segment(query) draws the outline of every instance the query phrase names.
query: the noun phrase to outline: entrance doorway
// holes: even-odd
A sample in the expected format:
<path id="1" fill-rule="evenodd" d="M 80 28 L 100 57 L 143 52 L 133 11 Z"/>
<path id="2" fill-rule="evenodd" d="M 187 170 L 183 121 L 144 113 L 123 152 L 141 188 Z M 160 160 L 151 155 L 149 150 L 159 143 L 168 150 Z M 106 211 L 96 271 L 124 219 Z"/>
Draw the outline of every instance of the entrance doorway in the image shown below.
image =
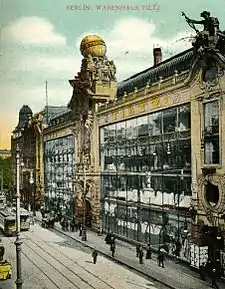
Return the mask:
<path id="1" fill-rule="evenodd" d="M 224 238 L 222 233 L 221 233 L 219 228 L 215 226 L 209 226 L 205 225 L 201 230 L 202 242 L 203 245 L 208 246 L 208 259 L 213 260 L 220 259 L 220 252 L 224 247 Z"/>
<path id="2" fill-rule="evenodd" d="M 92 225 L 92 209 L 91 204 L 87 199 L 86 202 L 86 221 L 85 223 L 87 224 L 84 224 L 88 227 L 91 227 Z"/>

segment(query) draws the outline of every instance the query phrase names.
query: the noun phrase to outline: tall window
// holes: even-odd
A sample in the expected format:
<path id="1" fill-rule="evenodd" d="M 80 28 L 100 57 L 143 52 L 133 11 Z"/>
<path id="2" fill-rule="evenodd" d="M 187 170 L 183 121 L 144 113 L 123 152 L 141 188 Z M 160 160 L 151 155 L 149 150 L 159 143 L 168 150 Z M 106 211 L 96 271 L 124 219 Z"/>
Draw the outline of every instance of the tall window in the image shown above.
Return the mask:
<path id="1" fill-rule="evenodd" d="M 218 100 L 216 101 L 215 101 L 204 104 L 204 163 L 207 164 L 219 164 L 220 162 L 220 157 L 219 136 L 219 104 Z"/>

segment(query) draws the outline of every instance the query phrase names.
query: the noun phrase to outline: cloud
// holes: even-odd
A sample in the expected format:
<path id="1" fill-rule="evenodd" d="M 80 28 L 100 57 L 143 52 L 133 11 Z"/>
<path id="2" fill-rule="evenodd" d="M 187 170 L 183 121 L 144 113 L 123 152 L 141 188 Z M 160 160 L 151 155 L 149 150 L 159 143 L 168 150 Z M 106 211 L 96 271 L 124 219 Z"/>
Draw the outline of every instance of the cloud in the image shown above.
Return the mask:
<path id="1" fill-rule="evenodd" d="M 3 30 L 3 32 L 6 36 L 7 40 L 12 40 L 22 44 L 26 44 L 49 45 L 66 45 L 66 38 L 55 31 L 55 29 L 53 25 L 47 21 L 47 20 L 32 16 L 33 17 L 27 17 L 21 18 L 17 21 L 12 23 Z"/>
<path id="2" fill-rule="evenodd" d="M 142 19 L 135 17 L 126 17 L 115 23 L 114 28 L 110 31 L 92 31 L 89 33 L 82 34 L 76 41 L 76 47 L 79 47 L 80 41 L 85 35 L 93 33 L 97 34 L 103 38 L 107 45 L 107 53 L 108 57 L 115 61 L 118 73 L 117 75 L 119 80 L 121 80 L 149 67 L 153 65 L 153 46 L 160 46 L 162 49 L 164 60 L 170 57 L 191 47 L 190 41 L 192 38 L 192 34 L 186 31 L 178 33 L 167 39 L 159 38 L 161 37 L 155 35 L 156 28 L 156 24 L 146 19 Z"/>
<path id="3" fill-rule="evenodd" d="M 5 54 L 3 58 L 4 68 L 0 79 L 1 97 L 1 110 L 5 110 L 10 109 L 14 114 L 13 121 L 16 125 L 19 110 L 23 104 L 28 104 L 34 112 L 41 110 L 45 104 L 45 79 L 49 80 L 48 92 L 50 105 L 67 105 L 72 95 L 72 89 L 68 82 L 80 69 L 82 56 L 79 51 L 81 39 L 88 34 L 97 34 L 103 38 L 107 45 L 107 55 L 110 60 L 114 60 L 117 68 L 117 77 L 119 81 L 124 79 L 151 66 L 153 62 L 153 45 L 160 45 L 163 51 L 163 58 L 165 59 L 190 47 L 190 43 L 183 39 L 189 39 L 190 33 L 184 32 L 178 33 L 172 37 L 164 39 L 156 35 L 156 24 L 146 19 L 142 19 L 135 17 L 127 17 L 115 22 L 112 29 L 87 31 L 78 37 L 75 41 L 75 47 L 69 46 L 66 42 L 66 37 L 58 33 L 53 25 L 46 20 L 36 17 L 29 17 L 27 18 L 22 18 L 15 22 L 10 24 L 3 32 L 7 33 L 8 40 L 13 41 L 15 45 L 6 45 Z"/>
<path id="4" fill-rule="evenodd" d="M 18 64 L 14 69 L 18 71 L 33 71 L 42 72 L 46 74 L 46 77 L 49 73 L 54 74 L 57 78 L 59 74 L 61 77 L 66 71 L 67 75 L 66 73 L 67 77 L 68 75 L 73 76 L 73 75 L 80 66 L 81 65 L 80 60 L 81 59 L 78 60 L 75 56 L 69 55 L 68 56 L 45 54 L 37 54 L 34 56 L 33 54 L 33 61 L 31 61 L 31 57 L 26 55 L 21 60 L 20 59 Z M 66 78 L 65 73 L 64 75 Z"/>

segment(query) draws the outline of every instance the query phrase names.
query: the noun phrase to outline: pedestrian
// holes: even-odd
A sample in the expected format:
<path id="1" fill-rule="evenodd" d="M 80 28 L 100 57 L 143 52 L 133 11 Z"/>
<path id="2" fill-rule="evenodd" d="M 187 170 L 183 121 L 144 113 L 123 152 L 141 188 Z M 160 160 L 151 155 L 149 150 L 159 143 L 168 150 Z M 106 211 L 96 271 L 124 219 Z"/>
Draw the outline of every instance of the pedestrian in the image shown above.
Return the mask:
<path id="1" fill-rule="evenodd" d="M 111 233 L 107 233 L 106 238 L 105 236 L 105 240 L 106 244 L 111 244 L 111 236 L 112 238 Z"/>
<path id="2" fill-rule="evenodd" d="M 206 264 L 204 262 L 200 265 L 199 270 L 199 272 L 201 280 L 205 281 L 206 279 Z"/>
<path id="3" fill-rule="evenodd" d="M 174 253 L 176 257 L 175 261 L 176 263 L 179 262 L 180 254 L 182 246 L 179 240 L 177 240 L 175 244 L 175 252 Z"/>
<path id="4" fill-rule="evenodd" d="M 142 247 L 140 247 L 139 252 L 139 263 L 142 264 L 143 264 L 143 259 L 144 253 Z"/>
<path id="5" fill-rule="evenodd" d="M 146 259 L 151 259 L 152 255 L 152 253 L 150 244 L 148 244 L 148 247 L 146 253 Z"/>
<path id="6" fill-rule="evenodd" d="M 140 247 L 140 245 L 138 243 L 136 246 L 136 257 L 139 257 Z"/>
<path id="7" fill-rule="evenodd" d="M 99 226 L 97 230 L 97 235 L 100 236 L 101 235 L 101 231 Z"/>
<path id="8" fill-rule="evenodd" d="M 110 245 L 110 249 L 112 253 L 112 257 L 114 257 L 115 253 L 115 243 L 114 243 Z"/>
<path id="9" fill-rule="evenodd" d="M 2 261 L 4 257 L 5 251 L 5 249 L 1 239 L 0 240 L 0 261 Z"/>
<path id="10" fill-rule="evenodd" d="M 158 255 L 158 263 L 159 267 L 165 268 L 164 267 L 164 265 L 165 257 L 163 252 L 159 250 Z"/>
<path id="11" fill-rule="evenodd" d="M 97 262 L 98 253 L 97 250 L 94 250 L 92 253 L 93 263 L 96 264 Z"/>
<path id="12" fill-rule="evenodd" d="M 216 282 L 217 280 L 217 276 L 218 278 L 217 274 L 217 270 L 214 268 L 213 267 L 211 275 L 212 281 L 212 288 L 214 288 L 219 289 L 219 288 Z"/>
<path id="13" fill-rule="evenodd" d="M 83 226 L 81 224 L 79 227 L 79 236 L 82 236 L 83 228 Z"/>
<path id="14" fill-rule="evenodd" d="M 69 221 L 66 217 L 65 219 L 65 230 L 68 231 L 69 229 Z"/>
<path id="15" fill-rule="evenodd" d="M 70 229 L 73 233 L 75 229 L 75 220 L 74 217 L 70 223 Z"/>

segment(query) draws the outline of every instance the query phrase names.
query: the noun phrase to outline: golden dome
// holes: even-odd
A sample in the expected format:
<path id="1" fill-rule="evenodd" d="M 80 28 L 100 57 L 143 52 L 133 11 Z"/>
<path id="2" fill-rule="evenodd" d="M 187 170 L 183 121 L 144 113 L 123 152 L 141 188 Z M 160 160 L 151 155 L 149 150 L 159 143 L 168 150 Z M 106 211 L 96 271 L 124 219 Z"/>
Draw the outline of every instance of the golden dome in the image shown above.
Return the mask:
<path id="1" fill-rule="evenodd" d="M 80 47 L 81 54 L 85 57 L 86 57 L 90 54 L 93 57 L 100 57 L 105 55 L 106 53 L 106 45 L 103 39 L 96 35 L 89 35 L 85 37 L 84 37 L 81 42 Z"/>

